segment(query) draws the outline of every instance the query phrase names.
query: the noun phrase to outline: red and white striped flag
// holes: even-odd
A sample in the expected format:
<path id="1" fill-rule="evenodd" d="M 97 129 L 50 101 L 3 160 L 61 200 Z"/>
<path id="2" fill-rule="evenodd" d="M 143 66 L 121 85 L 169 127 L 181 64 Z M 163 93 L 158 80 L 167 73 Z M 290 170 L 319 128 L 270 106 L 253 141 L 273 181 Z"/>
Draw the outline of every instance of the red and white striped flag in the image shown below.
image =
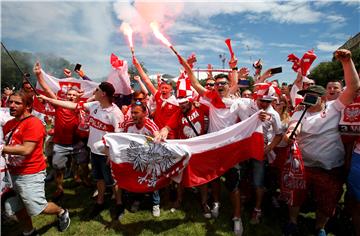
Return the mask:
<path id="1" fill-rule="evenodd" d="M 66 98 L 67 91 L 74 86 L 80 90 L 84 91 L 83 97 L 82 95 L 81 100 L 85 100 L 92 96 L 93 92 L 97 87 L 99 83 L 91 81 L 73 78 L 69 78 L 59 79 L 53 76 L 49 75 L 42 70 L 42 74 L 45 82 L 50 88 L 59 98 L 64 99 Z M 51 106 L 42 104 L 36 99 L 34 99 L 34 109 L 39 112 L 44 113 L 52 113 L 54 112 Z M 37 82 L 36 88 L 39 93 L 46 95 L 39 84 Z"/>
<path id="2" fill-rule="evenodd" d="M 263 143 L 262 124 L 256 112 L 253 116 L 239 123 L 220 131 L 188 139 L 180 140 L 168 140 L 167 142 L 158 144 L 153 142 L 152 139 L 142 135 L 125 133 L 109 133 L 104 136 L 104 141 L 109 148 L 112 173 L 119 187 L 132 192 L 150 192 L 163 187 L 169 184 L 171 179 L 177 182 L 183 181 L 182 184 L 187 187 L 195 186 L 204 184 L 222 175 L 230 168 L 242 161 L 252 158 L 263 160 Z"/>

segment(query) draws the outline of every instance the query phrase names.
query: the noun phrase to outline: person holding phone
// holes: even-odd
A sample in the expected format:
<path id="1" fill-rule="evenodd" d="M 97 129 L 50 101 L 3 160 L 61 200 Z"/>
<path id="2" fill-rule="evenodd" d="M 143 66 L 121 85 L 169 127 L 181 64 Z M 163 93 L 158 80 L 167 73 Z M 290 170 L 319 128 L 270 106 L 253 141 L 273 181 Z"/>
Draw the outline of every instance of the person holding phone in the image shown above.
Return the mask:
<path id="1" fill-rule="evenodd" d="M 306 189 L 302 190 L 295 190 L 292 204 L 289 204 L 289 222 L 283 230 L 284 235 L 293 235 L 297 230 L 297 217 L 300 211 L 300 207 L 305 200 L 308 191 L 313 191 L 316 204 L 316 223 L 315 227 L 316 231 L 315 235 L 326 235 L 325 226 L 329 219 L 334 214 L 337 202 L 339 201 L 343 191 L 343 185 L 345 181 L 345 173 L 343 168 L 345 152 L 338 129 L 342 109 L 353 101 L 360 86 L 359 77 L 357 73 L 353 62 L 351 58 L 351 52 L 345 49 L 340 49 L 335 52 L 335 58 L 341 62 L 344 72 L 344 76 L 346 84 L 346 88 L 336 100 L 328 102 L 326 100 L 326 90 L 322 86 L 316 85 L 311 86 L 298 92 L 302 96 L 309 94 L 317 97 L 315 105 L 309 107 L 306 112 L 304 118 L 296 131 L 296 137 L 302 156 L 304 162 L 306 181 Z M 302 111 L 293 113 L 285 139 L 290 142 L 289 138 L 297 123 L 300 118 Z"/>

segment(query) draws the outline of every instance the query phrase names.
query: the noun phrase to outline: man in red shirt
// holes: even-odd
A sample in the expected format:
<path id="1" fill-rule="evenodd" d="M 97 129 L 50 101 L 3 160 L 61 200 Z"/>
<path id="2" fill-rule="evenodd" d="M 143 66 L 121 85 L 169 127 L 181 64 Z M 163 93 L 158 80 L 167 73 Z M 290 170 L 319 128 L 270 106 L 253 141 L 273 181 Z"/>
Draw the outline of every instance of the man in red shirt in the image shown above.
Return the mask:
<path id="1" fill-rule="evenodd" d="M 32 96 L 21 91 L 10 96 L 8 102 L 10 110 L 10 114 L 16 118 L 8 121 L 3 128 L 6 144 L 0 146 L 0 151 L 7 155 L 9 165 L 8 166 L 15 191 L 17 195 L 6 200 L 5 205 L 5 209 L 10 215 L 15 213 L 18 219 L 24 223 L 24 235 L 38 235 L 32 224 L 31 216 L 35 216 L 41 213 L 48 214 L 56 214 L 58 217 L 58 227 L 59 231 L 65 231 L 70 225 L 69 211 L 51 202 L 47 202 L 45 196 L 45 184 L 44 180 L 46 176 L 46 163 L 43 154 L 43 142 L 45 135 L 45 131 L 44 127 L 39 119 L 31 115 L 33 101 Z"/>
<path id="2" fill-rule="evenodd" d="M 195 106 L 195 105 L 191 98 L 186 97 L 184 98 L 178 98 L 178 101 L 180 110 L 173 114 L 164 127 L 160 131 L 156 137 L 156 141 L 165 140 L 171 130 L 175 132 L 175 138 L 180 139 L 186 139 L 194 137 L 201 135 L 206 134 L 208 126 L 208 107 L 204 105 Z M 207 184 L 200 186 L 201 196 L 201 200 L 203 212 L 205 218 L 211 218 L 211 214 L 210 209 L 207 203 Z M 177 193 L 177 199 L 175 203 L 174 210 L 179 207 L 182 201 L 183 187 L 178 186 Z"/>
<path id="3" fill-rule="evenodd" d="M 140 74 L 141 78 L 154 96 L 156 105 L 156 108 L 154 116 L 154 121 L 160 129 L 164 127 L 166 123 L 174 113 L 178 111 L 179 108 L 175 96 L 171 94 L 173 90 L 170 82 L 166 79 L 162 79 L 159 86 L 159 90 L 155 88 L 155 87 L 150 80 L 142 68 L 138 61 L 134 56 L 133 61 L 134 66 L 136 67 Z M 176 135 L 171 131 L 168 136 L 169 138 L 173 139 Z"/>
<path id="4" fill-rule="evenodd" d="M 63 185 L 63 181 L 65 169 L 69 158 L 73 157 L 81 167 L 83 173 L 85 184 L 90 185 L 88 177 L 89 170 L 88 165 L 89 160 L 85 145 L 76 134 L 79 124 L 79 116 L 78 111 L 65 108 L 59 106 L 55 106 L 55 116 L 54 135 L 53 140 L 54 144 L 53 151 L 52 165 L 55 170 L 56 175 L 55 180 L 57 188 L 53 196 L 53 201 L 56 202 L 64 195 Z M 40 85 L 43 89 L 48 97 L 55 99 L 60 99 L 51 89 L 45 81 L 42 74 L 40 64 L 38 61 L 34 67 L 34 72 Z M 72 102 L 77 103 L 79 99 L 78 87 L 71 87 L 66 93 L 66 100 Z"/>

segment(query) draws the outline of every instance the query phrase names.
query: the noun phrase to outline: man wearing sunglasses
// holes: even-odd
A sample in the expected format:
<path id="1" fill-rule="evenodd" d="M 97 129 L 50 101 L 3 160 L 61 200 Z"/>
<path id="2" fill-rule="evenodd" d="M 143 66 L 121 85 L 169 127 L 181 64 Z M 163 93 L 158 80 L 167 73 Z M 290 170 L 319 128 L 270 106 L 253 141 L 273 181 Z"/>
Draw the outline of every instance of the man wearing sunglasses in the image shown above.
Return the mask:
<path id="1" fill-rule="evenodd" d="M 237 100 L 230 97 L 230 88 L 228 75 L 224 74 L 219 74 L 214 77 L 215 82 L 214 86 L 214 90 L 210 90 L 203 87 L 195 77 L 189 65 L 183 57 L 179 57 L 180 63 L 185 69 L 190 79 L 192 85 L 197 92 L 207 100 L 209 101 L 209 125 L 208 132 L 216 132 L 232 125 L 243 119 L 246 119 L 245 113 L 241 112 L 242 107 L 238 105 L 235 110 L 230 109 Z M 240 192 L 239 188 L 240 176 L 239 168 L 235 166 L 227 171 L 224 175 L 226 179 L 225 185 L 230 192 L 230 198 L 233 205 L 234 213 L 233 211 L 234 231 L 235 235 L 241 235 L 243 231 L 242 220 L 241 222 Z M 220 204 L 217 198 L 213 204 L 211 212 L 214 218 L 218 217 Z M 220 196 L 220 181 L 213 190 L 218 192 Z"/>

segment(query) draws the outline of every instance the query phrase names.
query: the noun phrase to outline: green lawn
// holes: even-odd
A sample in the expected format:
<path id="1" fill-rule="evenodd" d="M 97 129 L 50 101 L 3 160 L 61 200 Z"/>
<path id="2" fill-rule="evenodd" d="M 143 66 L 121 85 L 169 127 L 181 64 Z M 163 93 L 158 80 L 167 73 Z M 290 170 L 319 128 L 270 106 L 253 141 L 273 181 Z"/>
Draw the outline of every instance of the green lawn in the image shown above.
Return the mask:
<path id="1" fill-rule="evenodd" d="M 71 225 L 67 231 L 60 234 L 65 235 L 189 235 L 232 235 L 232 219 L 231 206 L 228 194 L 223 186 L 221 213 L 218 219 L 212 219 L 208 220 L 203 217 L 199 201 L 199 194 L 191 189 L 185 191 L 182 209 L 174 213 L 170 213 L 171 203 L 168 198 L 169 194 L 166 190 L 161 192 L 161 217 L 155 219 L 150 212 L 151 205 L 144 203 L 138 212 L 132 213 L 127 210 L 124 216 L 120 221 L 112 222 L 109 209 L 113 209 L 113 204 L 108 203 L 108 208 L 101 213 L 101 215 L 91 220 L 85 219 L 91 210 L 94 200 L 90 198 L 94 190 L 83 186 L 74 186 L 73 180 L 66 180 L 65 185 L 65 195 L 62 201 L 61 205 L 70 210 Z M 281 229 L 287 218 L 286 208 L 284 205 L 279 209 L 275 209 L 269 204 L 265 202 L 264 215 L 261 225 L 253 225 L 249 224 L 253 202 L 250 201 L 244 204 L 242 217 L 245 229 L 244 235 L 252 236 L 256 235 L 261 236 L 281 235 Z M 33 218 L 34 225 L 42 235 L 60 235 L 56 228 L 56 218 L 53 216 L 41 215 Z M 299 223 L 301 230 L 301 235 L 310 235 L 311 227 L 314 223 L 314 213 L 303 214 L 300 218 Z M 15 223 L 11 225 L 2 225 L 1 231 L 2 235 L 19 235 L 22 231 L 21 224 Z M 52 182 L 47 188 L 47 192 L 49 199 L 54 189 L 54 185 Z M 350 235 L 348 234 L 335 234 L 338 235 Z M 107 202 L 111 202 L 109 198 Z"/>

